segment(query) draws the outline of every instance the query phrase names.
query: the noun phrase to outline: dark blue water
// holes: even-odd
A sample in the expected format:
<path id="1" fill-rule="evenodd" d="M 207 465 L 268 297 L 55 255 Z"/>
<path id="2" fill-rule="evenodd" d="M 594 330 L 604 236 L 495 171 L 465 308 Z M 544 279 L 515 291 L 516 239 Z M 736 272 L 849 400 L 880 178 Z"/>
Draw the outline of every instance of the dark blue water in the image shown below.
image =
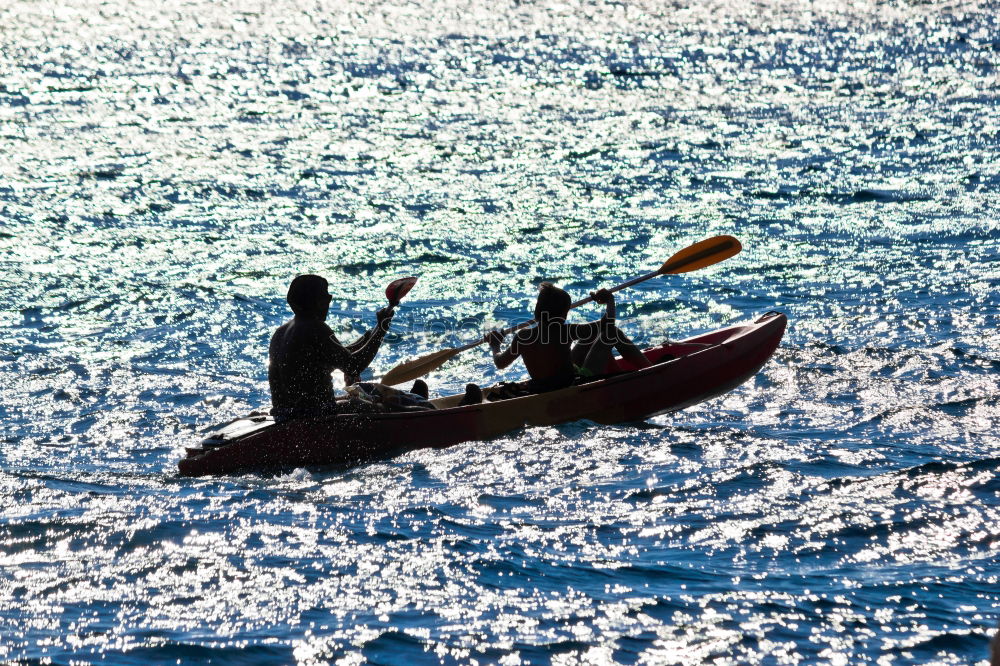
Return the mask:
<path id="1" fill-rule="evenodd" d="M 996 3 L 665 4 L 594 2 L 380 4 L 92 3 L 75 0 L 58 6 L 21 2 L 0 9 L 0 323 L 0 494 L 0 659 L 61 663 L 362 663 L 973 663 L 984 660 L 1000 611 L 1000 222 L 1000 45 Z M 176 477 L 176 463 L 206 428 L 267 404 L 266 341 L 287 315 L 283 292 L 295 273 L 319 272 L 332 281 L 331 326 L 346 339 L 371 326 L 384 286 L 397 276 L 420 276 L 372 370 L 375 377 L 405 359 L 525 317 L 538 280 L 555 280 L 576 295 L 650 271 L 690 242 L 722 232 L 741 238 L 744 253 L 710 269 L 654 280 L 622 294 L 618 311 L 625 330 L 643 344 L 678 338 L 781 309 L 792 322 L 782 347 L 758 376 L 732 393 L 674 415 L 614 428 L 582 422 L 400 457 L 364 467 L 194 480 Z M 519 366 L 497 373 L 482 349 L 465 353 L 430 378 L 435 393 L 521 375 Z"/>

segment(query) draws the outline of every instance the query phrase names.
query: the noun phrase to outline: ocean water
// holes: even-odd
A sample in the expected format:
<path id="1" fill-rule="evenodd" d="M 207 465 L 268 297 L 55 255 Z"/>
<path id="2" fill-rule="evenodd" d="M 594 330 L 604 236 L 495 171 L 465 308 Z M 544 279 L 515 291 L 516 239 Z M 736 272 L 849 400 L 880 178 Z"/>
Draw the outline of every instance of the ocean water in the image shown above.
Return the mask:
<path id="1" fill-rule="evenodd" d="M 1000 7 L 994 2 L 668 2 L 443 0 L 435 3 L 14 0 L 0 5 L 0 503 L 0 661 L 81 663 L 920 664 L 984 664 L 1000 612 Z M 780 309 L 791 321 L 781 349 L 756 377 L 732 393 L 681 412 L 615 428 L 581 421 L 355 467 L 192 480 L 176 476 L 177 461 L 206 428 L 267 404 L 266 342 L 288 314 L 282 295 L 295 273 L 318 272 L 332 280 L 331 326 L 346 339 L 371 326 L 386 283 L 399 276 L 420 276 L 371 372 L 374 378 L 400 361 L 526 317 L 538 281 L 554 280 L 576 295 L 650 271 L 690 242 L 724 232 L 741 238 L 745 251 L 716 267 L 644 283 L 619 298 L 622 327 L 643 344 L 679 338 Z M 429 379 L 437 394 L 520 375 L 518 366 L 499 373 L 481 348 L 461 355 Z"/>

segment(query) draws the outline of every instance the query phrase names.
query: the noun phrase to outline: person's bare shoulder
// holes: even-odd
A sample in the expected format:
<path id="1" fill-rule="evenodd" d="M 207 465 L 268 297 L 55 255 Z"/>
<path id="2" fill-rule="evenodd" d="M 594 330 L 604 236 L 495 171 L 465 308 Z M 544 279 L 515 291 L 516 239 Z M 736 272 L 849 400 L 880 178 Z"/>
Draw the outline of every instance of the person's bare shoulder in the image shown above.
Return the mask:
<path id="1" fill-rule="evenodd" d="M 292 324 L 292 319 L 284 323 L 275 330 L 271 337 L 272 341 L 278 340 L 284 337 Z"/>

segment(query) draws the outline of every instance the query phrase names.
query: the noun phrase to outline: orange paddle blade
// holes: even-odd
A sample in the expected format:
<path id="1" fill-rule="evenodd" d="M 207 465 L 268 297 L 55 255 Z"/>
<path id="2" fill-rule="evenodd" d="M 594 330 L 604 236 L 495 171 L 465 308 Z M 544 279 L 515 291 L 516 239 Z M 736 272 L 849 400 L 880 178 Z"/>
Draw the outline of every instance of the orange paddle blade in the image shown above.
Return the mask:
<path id="1" fill-rule="evenodd" d="M 741 251 L 742 245 L 735 237 L 727 235 L 721 235 L 701 241 L 678 252 L 665 262 L 657 272 L 661 274 L 676 274 L 692 271 L 712 265 L 735 255 Z"/>
<path id="2" fill-rule="evenodd" d="M 390 386 L 419 378 L 433 371 L 458 354 L 460 349 L 451 348 L 431 353 L 413 360 L 402 363 L 389 371 L 380 379 L 380 383 Z"/>

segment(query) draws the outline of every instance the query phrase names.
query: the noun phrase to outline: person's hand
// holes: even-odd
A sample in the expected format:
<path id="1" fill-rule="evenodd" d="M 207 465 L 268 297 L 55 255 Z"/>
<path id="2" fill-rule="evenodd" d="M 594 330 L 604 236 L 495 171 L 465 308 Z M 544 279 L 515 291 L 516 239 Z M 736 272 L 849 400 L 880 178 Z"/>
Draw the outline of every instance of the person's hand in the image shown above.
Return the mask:
<path id="1" fill-rule="evenodd" d="M 608 290 L 604 288 L 591 292 L 590 296 L 594 299 L 594 301 L 602 305 L 610 303 L 614 301 L 614 295 Z"/>
<path id="2" fill-rule="evenodd" d="M 377 311 L 376 316 L 377 326 L 387 329 L 394 315 L 394 309 L 390 307 L 386 307 Z"/>
<path id="3" fill-rule="evenodd" d="M 491 348 L 496 347 L 501 345 L 504 339 L 503 333 L 499 330 L 494 330 L 487 333 L 484 337 L 484 341 L 488 343 Z"/>

